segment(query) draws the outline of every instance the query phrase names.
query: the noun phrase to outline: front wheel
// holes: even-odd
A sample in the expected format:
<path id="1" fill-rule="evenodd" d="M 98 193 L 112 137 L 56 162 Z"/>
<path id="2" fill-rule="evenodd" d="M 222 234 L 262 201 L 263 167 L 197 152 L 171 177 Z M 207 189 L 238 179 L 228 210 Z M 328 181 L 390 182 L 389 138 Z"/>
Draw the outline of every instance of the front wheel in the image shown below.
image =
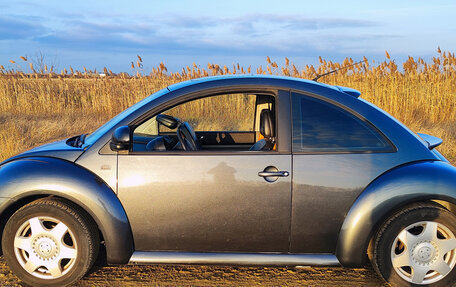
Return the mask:
<path id="1" fill-rule="evenodd" d="M 374 241 L 372 261 L 374 268 L 385 280 L 394 286 L 451 286 L 456 278 L 456 216 L 452 213 L 440 206 L 431 204 L 415 204 L 400 211 L 387 220 L 380 229 Z"/>
<path id="2" fill-rule="evenodd" d="M 2 247 L 5 259 L 12 270 L 22 281 L 33 286 L 64 286 L 72 283 L 81 278 L 93 264 L 98 254 L 99 242 L 98 230 L 93 222 L 83 210 L 71 203 L 62 200 L 42 199 L 26 205 L 13 214 L 6 224 L 2 240 Z"/>

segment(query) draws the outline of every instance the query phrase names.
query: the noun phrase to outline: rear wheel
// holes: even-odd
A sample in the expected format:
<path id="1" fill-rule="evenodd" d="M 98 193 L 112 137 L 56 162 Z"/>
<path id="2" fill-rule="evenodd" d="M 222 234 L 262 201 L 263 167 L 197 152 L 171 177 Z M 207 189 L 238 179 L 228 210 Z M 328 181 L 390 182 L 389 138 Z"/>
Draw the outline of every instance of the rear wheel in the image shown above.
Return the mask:
<path id="1" fill-rule="evenodd" d="M 402 210 L 390 218 L 386 222 L 380 229 L 375 239 L 373 247 L 372 263 L 376 271 L 388 282 L 394 286 L 451 286 L 456 278 L 456 216 L 442 207 L 430 204 L 416 204 Z"/>
<path id="2" fill-rule="evenodd" d="M 18 277 L 26 283 L 35 286 L 64 286 L 70 284 L 84 276 L 88 270 L 93 264 L 98 254 L 99 240 L 98 231 L 95 225 L 83 210 L 71 203 L 63 200 L 42 199 L 31 203 L 23 207 L 13 214 L 6 224 L 2 240 L 2 247 L 5 258 L 9 266 Z"/>

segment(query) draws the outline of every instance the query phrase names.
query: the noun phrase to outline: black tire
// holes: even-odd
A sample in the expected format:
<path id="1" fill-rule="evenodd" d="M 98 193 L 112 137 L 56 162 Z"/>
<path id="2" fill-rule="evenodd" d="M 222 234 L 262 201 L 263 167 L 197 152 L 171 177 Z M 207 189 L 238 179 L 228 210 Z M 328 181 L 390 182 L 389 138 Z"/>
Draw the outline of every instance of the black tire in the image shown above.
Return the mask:
<path id="1" fill-rule="evenodd" d="M 34 286 L 66 286 L 82 278 L 92 266 L 97 257 L 100 243 L 98 230 L 95 224 L 85 211 L 70 202 L 61 199 L 45 198 L 30 203 L 17 210 L 10 218 L 6 224 L 2 239 L 2 247 L 5 260 L 10 268 L 24 283 Z M 61 275 L 56 276 L 42 266 L 34 269 L 37 264 L 33 263 L 33 275 L 22 266 L 29 261 L 46 264 L 51 261 L 57 262 Z M 53 244 L 59 240 L 50 233 L 59 221 L 67 226 L 67 231 L 62 231 L 61 241 L 66 243 Z M 18 236 L 26 238 L 27 242 L 26 246 L 32 246 L 28 252 L 24 249 L 15 249 L 15 237 L 20 232 L 27 232 Z M 44 232 L 33 232 L 31 221 L 37 219 L 44 228 Z M 68 245 L 72 252 L 71 259 L 63 258 L 63 250 Z M 37 255 L 34 260 L 43 260 L 41 261 L 32 261 L 29 251 Z"/>
<path id="2" fill-rule="evenodd" d="M 446 253 L 445 259 L 440 259 L 439 250 L 439 239 L 447 239 L 456 235 L 456 216 L 441 206 L 429 203 L 420 203 L 411 205 L 403 209 L 392 216 L 381 226 L 373 242 L 370 257 L 372 265 L 378 274 L 387 282 L 393 286 L 453 286 L 456 278 L 456 269 L 453 263 L 456 259 L 456 250 L 451 251 Z M 439 260 L 446 260 L 451 269 L 445 276 L 433 270 L 431 265 Z M 413 282 L 414 266 L 421 267 L 417 262 L 429 270 L 420 284 Z M 438 239 L 427 241 L 424 240 L 425 229 L 436 222 Z M 392 256 L 399 256 L 405 254 L 410 266 L 399 266 L 402 264 L 396 264 L 396 268 L 393 267 Z M 404 236 L 404 230 L 409 230 L 405 232 L 409 237 L 410 247 L 403 243 L 399 237 L 400 232 Z M 427 253 L 423 257 L 419 257 L 421 253 L 425 248 Z M 450 231 L 452 235 L 442 233 L 445 227 L 446 232 Z M 427 244 L 433 244 L 438 244 L 429 249 Z M 409 233 L 414 234 L 416 237 L 409 236 Z M 393 251 L 393 244 L 396 246 Z M 409 253 L 401 254 L 406 251 Z M 429 228 L 429 231 L 434 229 Z"/>

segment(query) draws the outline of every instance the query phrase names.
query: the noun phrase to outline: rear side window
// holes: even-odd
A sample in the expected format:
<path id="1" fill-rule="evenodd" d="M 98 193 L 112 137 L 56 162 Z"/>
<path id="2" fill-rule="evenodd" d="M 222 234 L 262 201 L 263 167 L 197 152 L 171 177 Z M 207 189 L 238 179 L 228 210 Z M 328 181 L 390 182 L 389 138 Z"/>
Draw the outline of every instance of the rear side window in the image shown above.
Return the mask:
<path id="1" fill-rule="evenodd" d="M 339 107 L 327 102 L 311 97 L 300 94 L 292 94 L 293 122 L 293 152 L 340 152 L 393 151 L 392 147 L 388 140 L 367 122 Z"/>

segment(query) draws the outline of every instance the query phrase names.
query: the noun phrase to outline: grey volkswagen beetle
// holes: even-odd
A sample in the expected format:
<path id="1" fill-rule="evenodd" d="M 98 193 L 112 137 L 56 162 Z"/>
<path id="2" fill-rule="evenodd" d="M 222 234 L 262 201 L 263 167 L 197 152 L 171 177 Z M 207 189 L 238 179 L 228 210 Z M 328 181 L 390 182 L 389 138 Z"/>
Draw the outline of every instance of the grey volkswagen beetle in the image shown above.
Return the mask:
<path id="1" fill-rule="evenodd" d="M 383 111 L 359 97 L 360 93 L 352 89 L 292 78 L 254 75 L 203 78 L 169 86 L 132 106 L 89 135 L 83 135 L 38 147 L 4 161 L 0 167 L 0 206 L 3 254 L 10 268 L 27 284 L 39 286 L 58 286 L 70 284 L 83 277 L 93 264 L 101 250 L 105 250 L 107 264 L 219 264 L 293 266 L 306 265 L 339 265 L 349 267 L 363 267 L 368 257 L 381 277 L 393 285 L 402 286 L 418 285 L 449 286 L 456 277 L 456 170 L 435 148 L 443 141 L 430 135 L 415 134 Z M 220 117 L 208 120 L 203 111 L 218 105 L 206 105 L 208 100 L 218 104 Z M 238 115 L 238 122 L 228 123 L 223 115 L 234 110 Z M 202 112 L 196 113 L 194 107 L 200 105 Z"/>

